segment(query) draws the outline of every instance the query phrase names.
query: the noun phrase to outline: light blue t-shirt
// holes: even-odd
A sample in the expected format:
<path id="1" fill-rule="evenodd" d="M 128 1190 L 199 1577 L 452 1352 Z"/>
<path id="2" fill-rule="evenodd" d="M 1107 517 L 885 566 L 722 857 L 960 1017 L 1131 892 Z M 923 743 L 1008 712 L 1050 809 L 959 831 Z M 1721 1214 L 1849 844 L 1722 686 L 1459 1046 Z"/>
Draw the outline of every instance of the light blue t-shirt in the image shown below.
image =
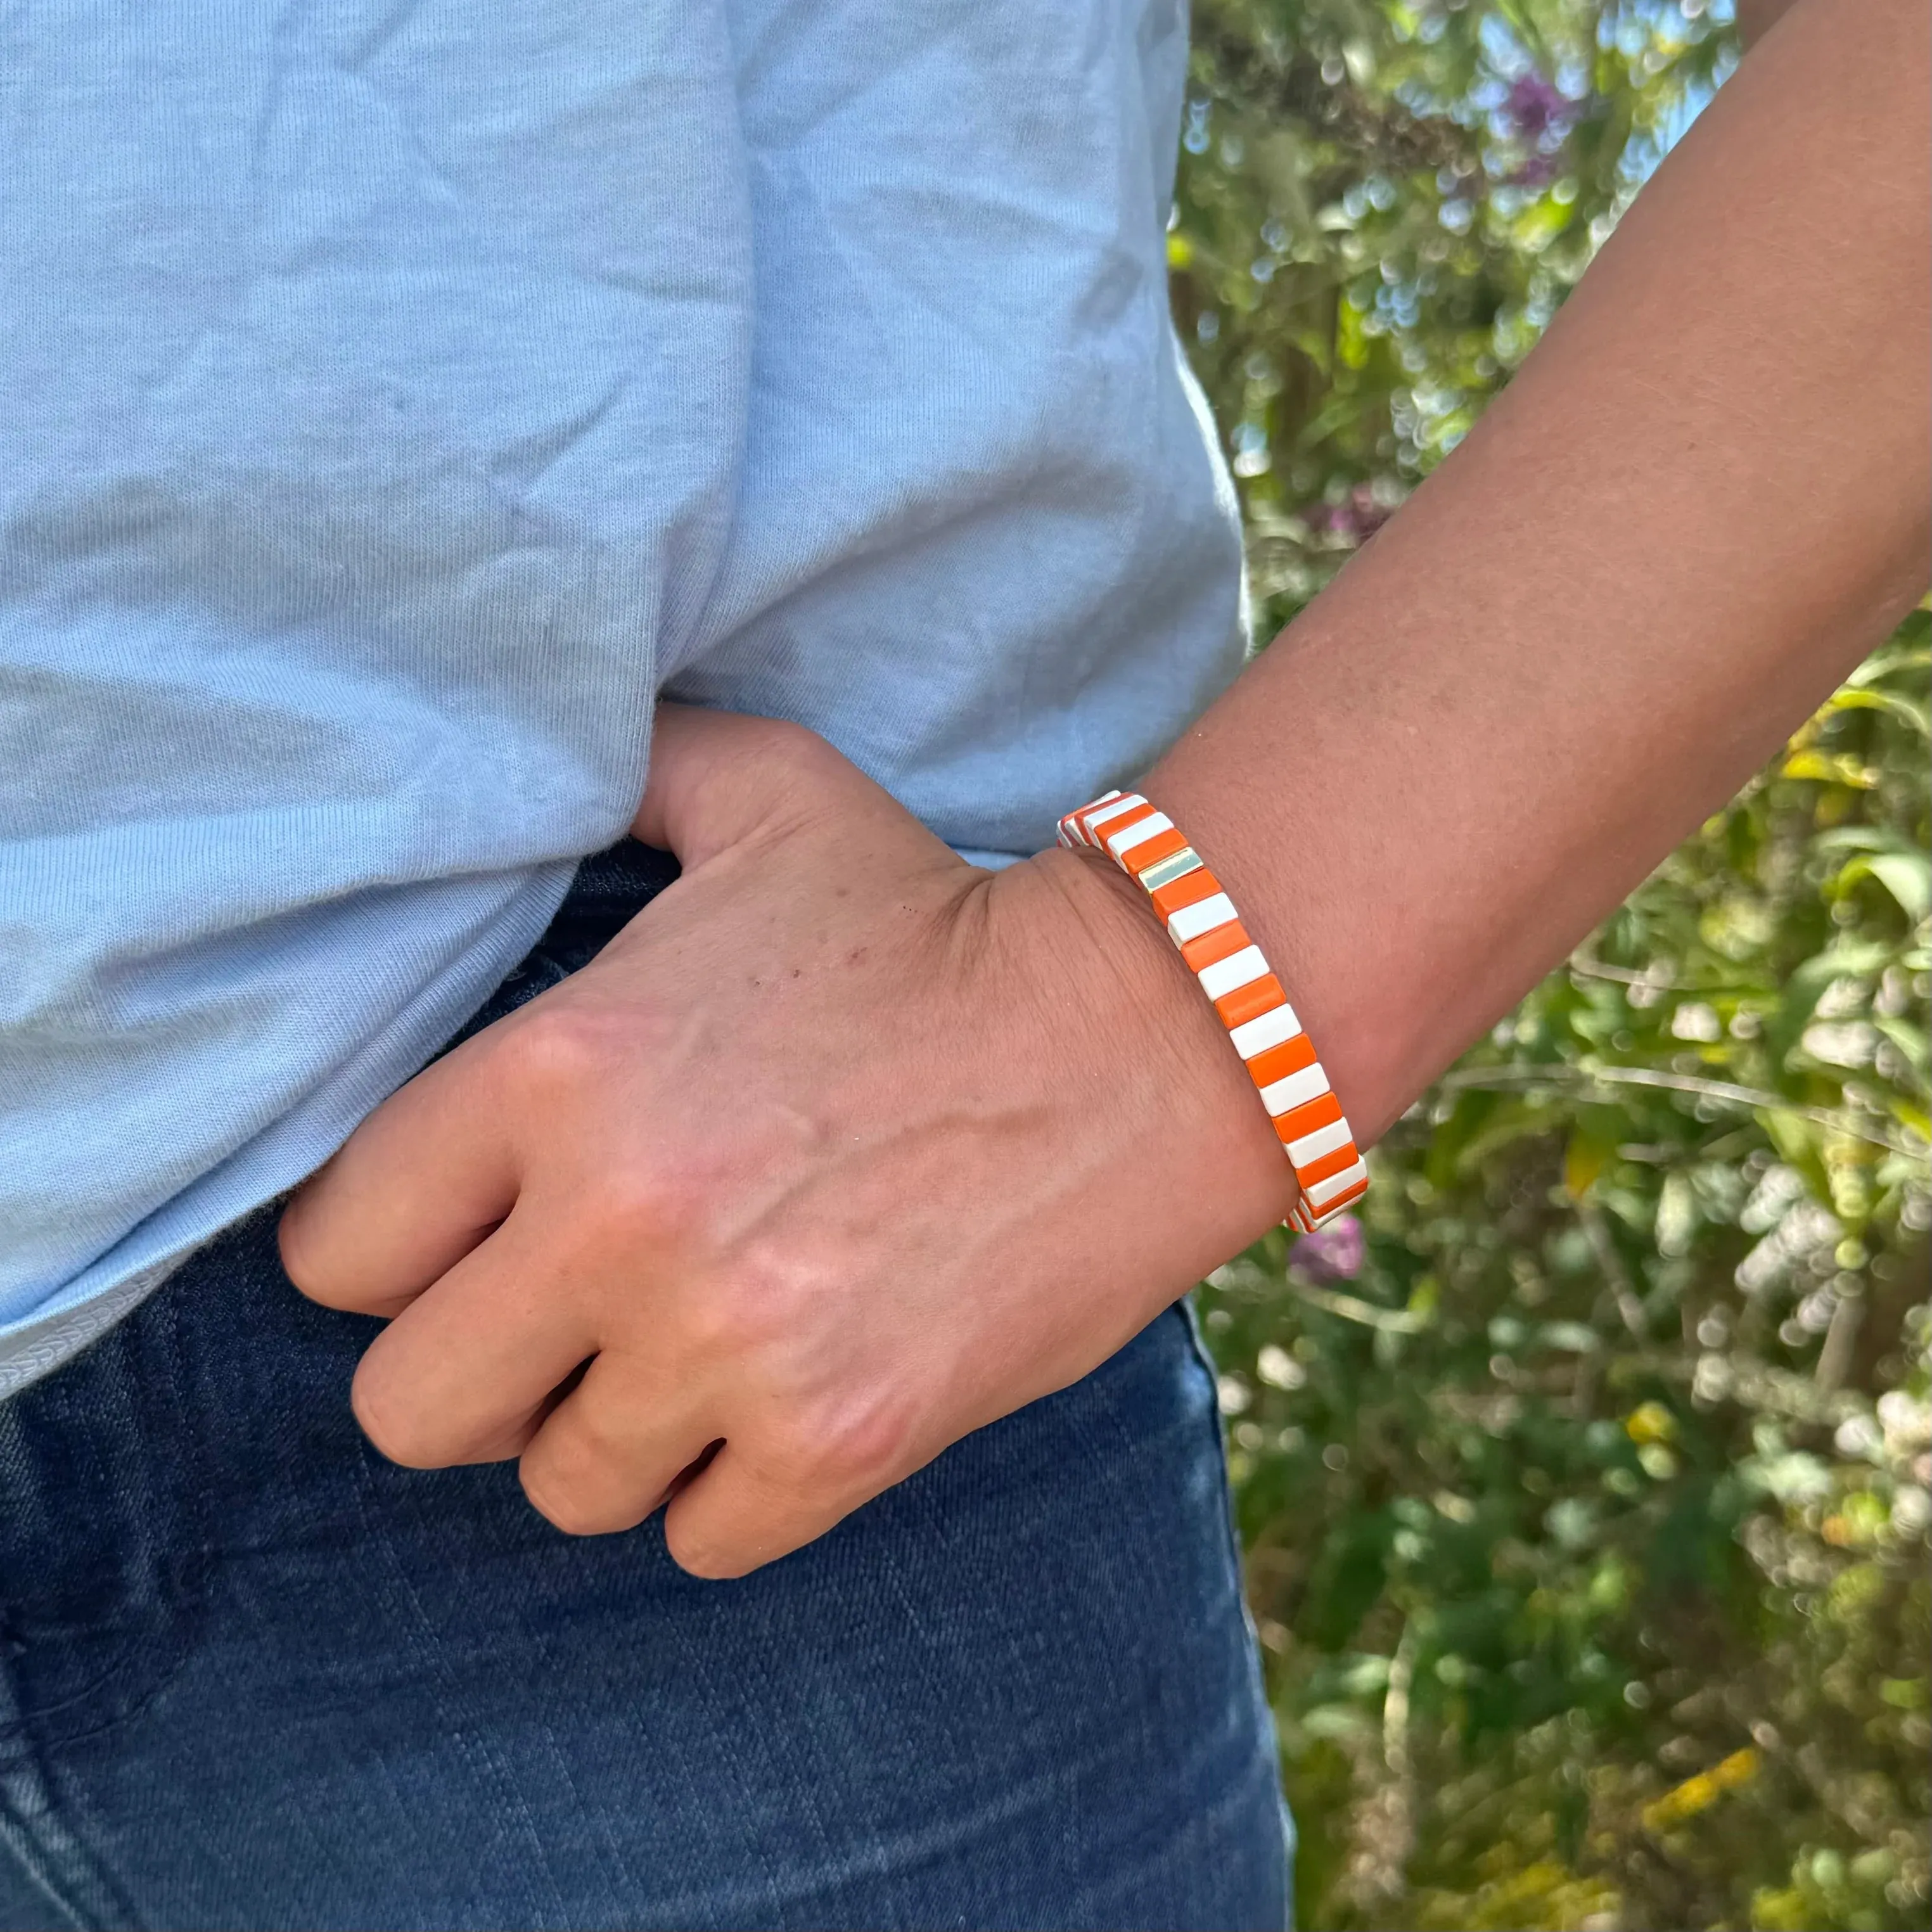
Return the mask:
<path id="1" fill-rule="evenodd" d="M 308 1174 L 477 1006 L 544 928 L 579 857 L 622 835 L 640 797 L 656 694 L 802 720 L 828 737 L 953 845 L 988 862 L 1040 848 L 1059 812 L 1143 766 L 1238 669 L 1243 648 L 1237 518 L 1167 315 L 1163 241 L 1186 64 L 1179 0 L 16 0 L 0 33 L 0 1394 L 46 1370 L 130 1306 L 194 1245 Z"/>

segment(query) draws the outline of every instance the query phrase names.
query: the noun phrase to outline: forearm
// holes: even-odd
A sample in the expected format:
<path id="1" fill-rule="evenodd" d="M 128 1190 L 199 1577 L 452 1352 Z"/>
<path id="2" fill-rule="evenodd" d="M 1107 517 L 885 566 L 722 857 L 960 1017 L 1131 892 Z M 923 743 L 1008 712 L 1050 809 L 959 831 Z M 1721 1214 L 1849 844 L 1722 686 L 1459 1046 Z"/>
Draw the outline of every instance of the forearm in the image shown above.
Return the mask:
<path id="1" fill-rule="evenodd" d="M 1659 173 L 1509 390 L 1400 514 L 1162 761 L 1144 786 L 1210 856 L 1310 1024 L 1360 1138 L 1372 1137 L 1747 778 L 1919 594 L 1928 574 L 1928 64 L 1924 8 L 1912 0 L 1802 0 L 1743 68 Z"/>
<path id="2" fill-rule="evenodd" d="M 1796 0 L 1736 0 L 1736 23 L 1740 41 L 1747 51 L 1756 45 L 1778 20 L 1791 10 Z"/>

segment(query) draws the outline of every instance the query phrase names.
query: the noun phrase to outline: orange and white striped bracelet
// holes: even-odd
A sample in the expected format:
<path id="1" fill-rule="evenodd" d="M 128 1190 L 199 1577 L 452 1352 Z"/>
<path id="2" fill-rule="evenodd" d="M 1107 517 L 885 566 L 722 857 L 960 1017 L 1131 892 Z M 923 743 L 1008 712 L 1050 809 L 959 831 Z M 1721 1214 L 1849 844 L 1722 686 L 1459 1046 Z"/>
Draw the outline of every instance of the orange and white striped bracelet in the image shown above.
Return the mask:
<path id="1" fill-rule="evenodd" d="M 1285 992 L 1214 874 L 1168 817 L 1137 793 L 1108 792 L 1060 820 L 1058 838 L 1064 847 L 1084 846 L 1106 853 L 1146 891 L 1169 935 L 1214 1005 L 1257 1088 L 1294 1172 L 1300 1195 L 1288 1219 L 1300 1232 L 1310 1232 L 1362 1197 L 1369 1176 L 1337 1098 Z"/>

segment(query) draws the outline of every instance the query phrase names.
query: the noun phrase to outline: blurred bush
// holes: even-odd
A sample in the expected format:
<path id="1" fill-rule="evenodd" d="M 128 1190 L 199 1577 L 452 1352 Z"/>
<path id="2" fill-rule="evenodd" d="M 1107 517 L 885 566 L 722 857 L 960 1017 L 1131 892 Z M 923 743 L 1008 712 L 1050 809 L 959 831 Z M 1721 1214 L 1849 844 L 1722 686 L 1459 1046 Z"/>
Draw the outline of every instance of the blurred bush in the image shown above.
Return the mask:
<path id="1" fill-rule="evenodd" d="M 1821 710 L 1769 770 L 1438 1085 L 1382 1144 L 1364 1222 L 1260 1244 L 1204 1288 L 1251 1582 L 1303 1844 L 1299 1907 L 1305 1927 L 1882 1928 L 1928 1923 L 1932 1318 L 1928 1313 L 1928 678 L 1932 621 L 1923 609 Z M 1737 58 L 1727 7 L 1694 0 L 1202 0 L 1171 253 L 1175 310 L 1225 432 L 1248 516 L 1258 635 L 1270 634 L 1374 532 L 1518 364 L 1640 183 Z"/>

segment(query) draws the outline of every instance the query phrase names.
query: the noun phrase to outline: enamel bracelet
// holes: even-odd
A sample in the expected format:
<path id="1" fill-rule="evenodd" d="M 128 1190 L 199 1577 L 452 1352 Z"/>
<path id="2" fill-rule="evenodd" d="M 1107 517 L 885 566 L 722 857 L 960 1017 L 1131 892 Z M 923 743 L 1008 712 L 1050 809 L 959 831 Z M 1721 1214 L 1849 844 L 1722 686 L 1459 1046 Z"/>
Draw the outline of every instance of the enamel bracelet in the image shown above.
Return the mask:
<path id="1" fill-rule="evenodd" d="M 1300 1195 L 1289 1217 L 1292 1226 L 1308 1233 L 1359 1199 L 1368 1187 L 1368 1173 L 1336 1096 L 1278 980 L 1244 926 L 1220 883 L 1170 819 L 1139 794 L 1113 790 L 1067 814 L 1059 821 L 1060 843 L 1090 848 L 1106 854 L 1145 890 L 1170 936 L 1216 1010 L 1256 1087 L 1294 1173 Z"/>

